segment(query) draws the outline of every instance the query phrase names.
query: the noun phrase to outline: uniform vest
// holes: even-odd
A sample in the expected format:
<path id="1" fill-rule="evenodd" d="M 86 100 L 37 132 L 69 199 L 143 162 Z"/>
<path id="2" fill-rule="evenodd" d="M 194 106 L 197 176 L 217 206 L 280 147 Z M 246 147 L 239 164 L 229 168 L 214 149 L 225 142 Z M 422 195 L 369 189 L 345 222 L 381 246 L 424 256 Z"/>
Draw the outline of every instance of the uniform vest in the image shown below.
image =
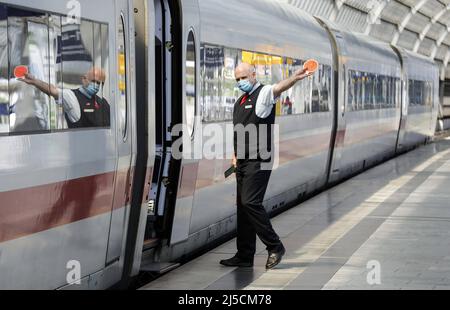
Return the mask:
<path id="1" fill-rule="evenodd" d="M 271 113 L 267 118 L 261 118 L 256 115 L 256 104 L 260 93 L 264 85 L 261 85 L 250 95 L 242 102 L 246 95 L 241 96 L 235 103 L 233 115 L 233 123 L 235 128 L 234 133 L 234 149 L 236 156 L 240 159 L 264 161 L 271 161 L 270 155 L 272 148 L 272 144 L 273 126 L 275 122 L 276 110 L 274 107 Z M 245 138 L 238 139 L 238 134 L 242 135 L 236 127 L 237 125 L 241 125 L 248 129 L 252 128 L 256 128 L 257 138 L 255 142 L 255 135 L 251 134 L 246 130 L 245 133 Z M 245 158 L 241 157 L 245 154 Z"/>
<path id="2" fill-rule="evenodd" d="M 78 128 L 103 127 L 110 127 L 110 107 L 106 100 L 96 96 L 90 99 L 83 95 L 77 88 L 76 90 L 72 90 L 76 96 L 77 99 L 80 106 L 81 117 L 79 121 L 75 123 L 71 122 L 65 114 L 65 116 L 69 129 Z"/>

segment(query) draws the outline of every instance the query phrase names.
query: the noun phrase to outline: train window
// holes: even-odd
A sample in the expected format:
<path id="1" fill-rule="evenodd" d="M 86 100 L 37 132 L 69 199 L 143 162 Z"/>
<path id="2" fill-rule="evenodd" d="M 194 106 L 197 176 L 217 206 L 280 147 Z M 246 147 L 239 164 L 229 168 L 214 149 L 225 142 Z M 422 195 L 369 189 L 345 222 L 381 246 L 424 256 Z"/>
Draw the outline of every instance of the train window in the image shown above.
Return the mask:
<path id="1" fill-rule="evenodd" d="M 125 31 L 125 24 L 123 15 L 120 15 L 118 22 L 118 61 L 118 80 L 119 96 L 118 100 L 119 122 L 119 127 L 121 131 L 123 139 L 126 139 L 127 131 L 127 67 L 127 63 Z"/>
<path id="2" fill-rule="evenodd" d="M 356 75 L 354 71 L 350 70 L 349 73 L 348 90 L 349 96 L 348 94 L 349 107 L 348 111 L 357 111 L 357 100 L 356 95 L 357 97 L 356 79 L 357 79 Z"/>
<path id="3" fill-rule="evenodd" d="M 353 102 L 354 98 L 353 89 L 353 83 L 351 73 L 351 71 L 347 71 L 346 75 L 347 79 L 347 108 L 346 108 L 349 112 L 353 111 Z"/>
<path id="4" fill-rule="evenodd" d="M 368 73 L 364 73 L 363 76 L 363 105 L 366 110 L 372 109 L 371 96 L 371 81 Z"/>
<path id="5" fill-rule="evenodd" d="M 435 82 L 431 81 L 429 82 L 428 82 L 430 87 L 430 91 L 429 96 L 430 94 L 429 101 L 429 106 L 431 107 L 433 106 L 434 98 L 434 83 Z"/>
<path id="6" fill-rule="evenodd" d="M 433 83 L 429 81 L 428 81 L 424 83 L 426 83 L 426 100 L 425 102 L 426 106 L 432 106 L 433 104 L 433 86 L 432 88 Z"/>
<path id="7" fill-rule="evenodd" d="M 200 103 L 203 122 L 230 121 L 233 116 L 234 105 L 241 93 L 237 87 L 234 77 L 234 71 L 237 65 L 242 62 L 250 63 L 255 65 L 258 81 L 266 85 L 272 85 L 292 75 L 298 70 L 302 68 L 304 62 L 301 60 L 227 48 L 205 44 L 200 47 L 200 68 L 201 80 L 200 87 L 201 99 Z M 331 79 L 332 75 L 331 65 L 320 65 L 318 72 L 312 77 L 299 82 L 286 92 L 282 94 L 276 106 L 276 115 L 304 114 L 314 112 L 330 112 Z"/>
<path id="8" fill-rule="evenodd" d="M 373 100 L 372 101 L 373 95 L 373 81 L 372 74 L 370 73 L 365 73 L 365 78 L 364 97 L 365 98 L 364 101 L 365 109 L 372 110 L 370 109 L 374 109 Z"/>
<path id="9" fill-rule="evenodd" d="M 413 80 L 409 80 L 408 82 L 408 86 L 409 104 L 410 106 L 414 106 L 415 104 L 414 84 L 414 82 Z"/>
<path id="10" fill-rule="evenodd" d="M 387 91 L 388 82 L 387 81 L 387 77 L 385 76 L 381 76 L 382 91 L 381 98 L 381 104 L 380 108 L 383 109 L 387 107 L 388 96 Z"/>
<path id="11" fill-rule="evenodd" d="M 423 84 L 423 105 L 428 106 L 429 104 L 429 94 L 430 92 L 429 83 L 428 81 L 424 81 Z"/>
<path id="12" fill-rule="evenodd" d="M 394 79 L 393 77 L 389 77 L 389 101 L 388 108 L 392 108 L 394 106 L 395 92 L 395 88 Z"/>
<path id="13" fill-rule="evenodd" d="M 33 83 L 37 81 L 41 82 L 48 87 L 49 81 L 49 67 L 48 20 L 48 16 L 44 13 L 40 13 L 12 8 L 8 8 L 7 28 L 8 32 L 9 64 L 9 108 L 10 112 L 9 123 L 11 133 L 20 133 L 46 131 L 50 129 L 49 119 L 49 109 L 50 101 L 48 95 L 34 87 Z M 26 75 L 26 69 L 30 75 Z"/>
<path id="14" fill-rule="evenodd" d="M 383 107 L 383 100 L 384 102 L 383 93 L 383 86 L 384 76 L 382 75 L 377 74 L 375 89 L 375 107 L 373 108 L 378 109 L 382 109 Z"/>
<path id="15" fill-rule="evenodd" d="M 416 81 L 418 80 L 414 81 L 414 89 L 413 87 L 414 92 L 415 104 L 416 105 L 418 106 L 423 105 L 423 82 L 421 81 Z"/>
<path id="16" fill-rule="evenodd" d="M 98 124 L 95 126 L 104 127 L 110 127 L 110 120 L 109 89 L 110 91 L 109 84 L 110 79 L 109 76 L 109 60 L 108 27 L 102 24 L 93 22 L 93 68 L 95 68 L 95 80 L 101 82 L 98 86 L 97 98 L 102 102 L 101 105 L 105 108 L 104 113 L 104 119 L 103 124 Z"/>
<path id="17" fill-rule="evenodd" d="M 375 108 L 378 109 L 381 107 L 382 101 L 382 78 L 381 76 L 377 74 L 376 76 L 375 87 Z"/>
<path id="18" fill-rule="evenodd" d="M 111 89 L 110 83 L 111 79 L 107 77 L 111 77 L 109 69 L 110 62 L 109 57 L 109 30 L 107 24 L 100 24 L 101 36 L 101 67 L 105 75 L 105 81 L 101 89 L 101 93 L 100 97 L 107 102 L 111 102 L 110 99 L 110 87 Z"/>
<path id="19" fill-rule="evenodd" d="M 349 111 L 355 111 L 381 109 L 393 108 L 398 104 L 400 92 L 399 90 L 400 84 L 400 79 L 372 73 L 362 72 L 350 70 L 348 73 L 347 87 L 348 91 L 347 105 Z"/>
<path id="20" fill-rule="evenodd" d="M 314 95 L 313 88 L 314 78 L 307 78 L 294 85 L 294 86 L 282 95 L 281 103 L 281 114 L 287 115 L 290 114 L 302 114 L 311 113 L 313 108 L 312 104 L 313 96 L 317 96 L 317 90 Z M 289 58 L 284 58 L 283 62 L 286 74 L 278 79 L 274 83 L 284 78 L 287 78 L 292 75 L 303 66 L 303 61 Z M 320 110 L 320 107 L 314 107 L 315 110 Z M 318 102 L 316 98 L 316 106 Z"/>
<path id="21" fill-rule="evenodd" d="M 356 72 L 354 71 L 349 71 L 349 76 L 351 85 L 350 86 L 350 90 L 352 107 L 351 111 L 357 111 L 357 79 Z"/>
<path id="22" fill-rule="evenodd" d="M 387 109 L 389 106 L 390 95 L 389 91 L 389 78 L 388 76 L 384 76 L 384 94 L 383 109 Z"/>
<path id="23" fill-rule="evenodd" d="M 0 5 L 0 133 L 12 133 L 16 134 L 48 132 L 71 128 L 110 127 L 110 109 L 108 101 L 97 95 L 103 88 L 107 76 L 104 69 L 103 52 L 105 43 L 101 35 L 102 29 L 108 30 L 106 25 L 83 20 L 78 25 L 69 20 L 64 23 L 61 16 Z"/>
<path id="24" fill-rule="evenodd" d="M 62 20 L 61 16 L 55 15 L 49 15 L 49 60 L 50 64 L 49 68 L 50 72 L 49 79 L 50 85 L 54 85 L 60 89 L 63 87 L 62 74 L 62 60 L 58 58 L 61 46 L 62 28 Z M 53 96 L 50 96 L 50 130 L 56 130 L 67 129 L 67 124 L 65 120 L 63 107 L 57 101 Z"/>
<path id="25" fill-rule="evenodd" d="M 391 78 L 388 76 L 386 76 L 386 96 L 385 109 L 389 108 L 391 104 L 390 103 L 392 99 L 391 92 Z"/>
<path id="26" fill-rule="evenodd" d="M 82 128 L 105 127 L 110 127 L 110 104 L 100 97 L 102 87 L 106 81 L 107 77 L 96 56 L 98 49 L 97 45 L 101 42 L 101 38 L 98 32 L 93 31 L 98 28 L 98 24 L 88 21 L 82 20 L 80 24 L 75 24 L 68 22 L 62 24 L 61 48 L 60 59 L 56 60 L 63 63 L 62 80 L 62 88 L 58 86 L 60 96 L 59 101 L 64 111 L 64 116 L 68 128 L 73 129 Z"/>
<path id="27" fill-rule="evenodd" d="M 320 107 L 320 112 L 329 112 L 330 110 L 330 104 L 331 82 L 331 66 L 327 65 L 321 65 L 320 68 L 318 76 L 319 81 Z"/>
<path id="28" fill-rule="evenodd" d="M 317 83 L 315 83 L 315 81 L 316 79 L 314 75 L 312 78 L 313 82 L 312 84 L 311 103 L 311 111 L 312 113 L 316 113 L 321 111 L 320 100 L 320 93 L 319 88 Z"/>
<path id="29" fill-rule="evenodd" d="M 227 98 L 222 95 L 224 87 L 223 86 L 223 74 L 225 51 L 223 47 L 209 46 L 203 46 L 203 54 L 201 59 L 202 75 L 202 109 L 203 121 L 208 122 L 231 120 L 234 103 L 228 102 Z M 233 71 L 234 69 L 234 63 L 233 65 Z"/>
<path id="30" fill-rule="evenodd" d="M 7 11 L 6 6 L 0 4 L 0 134 L 9 133 L 9 119 L 10 113 L 9 98 L 8 75 L 8 52 L 7 23 Z"/>
<path id="31" fill-rule="evenodd" d="M 196 83 L 197 78 L 196 73 L 196 46 L 195 42 L 194 33 L 190 31 L 187 42 L 186 57 L 186 102 L 185 106 L 186 112 L 186 123 L 188 130 L 190 136 L 192 136 L 194 131 L 195 118 L 196 114 L 196 98 L 197 94 Z"/>
<path id="32" fill-rule="evenodd" d="M 396 105 L 396 98 L 397 94 L 396 83 L 396 79 L 392 77 L 391 80 L 391 95 L 392 95 L 390 108 L 394 108 Z"/>
<path id="33" fill-rule="evenodd" d="M 413 86 L 413 91 L 414 105 L 418 106 L 421 105 L 422 100 L 421 97 L 421 88 L 420 81 L 418 81 L 414 80 L 413 82 L 414 88 Z"/>
<path id="34" fill-rule="evenodd" d="M 362 93 L 362 78 L 360 72 L 356 72 L 355 76 L 356 82 L 356 104 L 357 110 L 363 110 Z"/>
<path id="35" fill-rule="evenodd" d="M 360 99 L 360 110 L 364 110 L 365 108 L 365 73 L 361 72 L 359 72 L 359 79 L 360 95 L 359 93 Z"/>

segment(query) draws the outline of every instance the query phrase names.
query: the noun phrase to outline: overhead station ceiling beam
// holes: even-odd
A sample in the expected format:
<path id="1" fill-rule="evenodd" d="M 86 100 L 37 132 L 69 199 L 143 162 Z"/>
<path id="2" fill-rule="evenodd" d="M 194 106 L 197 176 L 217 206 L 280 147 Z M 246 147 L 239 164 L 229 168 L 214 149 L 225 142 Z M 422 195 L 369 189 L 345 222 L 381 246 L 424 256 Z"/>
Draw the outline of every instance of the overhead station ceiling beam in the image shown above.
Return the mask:
<path id="1" fill-rule="evenodd" d="M 432 17 L 430 21 L 427 25 L 422 31 L 419 35 L 418 39 L 416 41 L 413 51 L 416 52 L 418 51 L 421 44 L 428 33 L 432 26 L 438 22 L 441 17 L 448 11 L 450 10 L 450 4 L 438 12 L 435 16 Z"/>
<path id="2" fill-rule="evenodd" d="M 329 18 L 330 21 L 335 22 L 339 13 L 341 9 L 345 3 L 346 0 L 334 0 L 334 7 Z"/>
<path id="3" fill-rule="evenodd" d="M 359 4 L 353 1 L 347 0 L 326 0 L 333 4 L 333 10 L 327 14 L 329 20 L 336 22 L 344 9 L 349 9 L 362 13 L 367 14 L 367 25 L 362 32 L 369 35 L 373 32 L 375 25 L 381 22 L 393 25 L 396 29 L 389 40 L 391 44 L 397 45 L 405 31 L 414 33 L 417 37 L 412 49 L 414 52 L 418 52 L 423 43 L 433 41 L 433 46 L 425 52 L 421 50 L 422 53 L 426 53 L 428 57 L 435 59 L 439 51 L 439 62 L 443 56 L 443 73 L 445 78 L 446 73 L 446 69 L 450 62 L 450 46 L 446 43 L 450 33 L 450 21 L 447 21 L 447 17 L 446 12 L 450 11 L 450 4 L 441 0 L 416 0 L 413 6 L 402 0 L 364 0 Z M 400 16 L 391 20 L 383 15 L 384 11 L 391 6 L 388 5 L 391 1 L 408 9 L 408 13 L 404 16 Z M 413 22 L 416 16 L 422 20 L 425 18 L 429 20 L 422 29 L 418 31 L 409 25 Z M 443 30 L 431 37 L 429 34 L 434 25 L 440 25 Z M 437 7 L 434 11 L 434 15 L 428 14 L 422 9 L 426 4 L 428 8 Z M 299 6 L 299 0 L 280 0 Z M 443 55 L 446 49 L 445 57 Z M 444 21 L 443 16 L 446 16 Z"/>
<path id="4" fill-rule="evenodd" d="M 371 31 L 374 24 L 376 24 L 385 8 L 390 1 L 391 0 L 383 0 L 382 2 L 377 5 L 375 5 L 375 2 L 371 1 L 368 2 L 368 7 L 370 10 L 368 14 L 368 21 L 366 29 L 364 33 L 367 35 L 369 35 Z"/>
<path id="5" fill-rule="evenodd" d="M 397 44 L 401 34 L 404 30 L 413 16 L 430 0 L 422 0 L 419 2 L 414 6 L 410 8 L 410 12 L 404 17 L 399 25 L 398 25 L 396 33 L 394 35 L 391 43 L 395 45 Z"/>

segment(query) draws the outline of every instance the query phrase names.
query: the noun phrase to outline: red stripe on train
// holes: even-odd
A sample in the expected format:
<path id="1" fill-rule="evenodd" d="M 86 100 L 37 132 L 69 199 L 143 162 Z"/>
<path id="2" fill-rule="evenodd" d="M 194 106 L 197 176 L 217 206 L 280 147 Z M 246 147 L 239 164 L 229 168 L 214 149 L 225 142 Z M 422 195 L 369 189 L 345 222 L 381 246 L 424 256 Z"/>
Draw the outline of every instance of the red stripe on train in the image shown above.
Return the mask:
<path id="1" fill-rule="evenodd" d="M 112 207 L 113 197 L 114 173 L 106 173 L 77 179 L 29 188 L 21 189 L 0 193 L 0 199 L 1 203 L 0 212 L 0 242 L 11 240 L 88 218 L 105 213 L 110 212 Z"/>

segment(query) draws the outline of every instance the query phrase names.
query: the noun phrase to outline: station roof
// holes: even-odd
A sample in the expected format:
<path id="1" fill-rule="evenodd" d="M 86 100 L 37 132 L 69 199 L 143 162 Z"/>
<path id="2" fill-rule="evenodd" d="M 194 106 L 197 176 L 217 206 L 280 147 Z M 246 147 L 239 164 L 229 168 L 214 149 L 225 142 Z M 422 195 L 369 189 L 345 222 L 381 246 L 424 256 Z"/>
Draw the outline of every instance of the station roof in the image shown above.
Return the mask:
<path id="1" fill-rule="evenodd" d="M 381 40 L 434 59 L 441 68 L 441 79 L 445 78 L 450 79 L 450 0 L 277 0 L 300 8 L 315 16 L 320 16 L 332 21 L 351 31 L 361 32 Z"/>

